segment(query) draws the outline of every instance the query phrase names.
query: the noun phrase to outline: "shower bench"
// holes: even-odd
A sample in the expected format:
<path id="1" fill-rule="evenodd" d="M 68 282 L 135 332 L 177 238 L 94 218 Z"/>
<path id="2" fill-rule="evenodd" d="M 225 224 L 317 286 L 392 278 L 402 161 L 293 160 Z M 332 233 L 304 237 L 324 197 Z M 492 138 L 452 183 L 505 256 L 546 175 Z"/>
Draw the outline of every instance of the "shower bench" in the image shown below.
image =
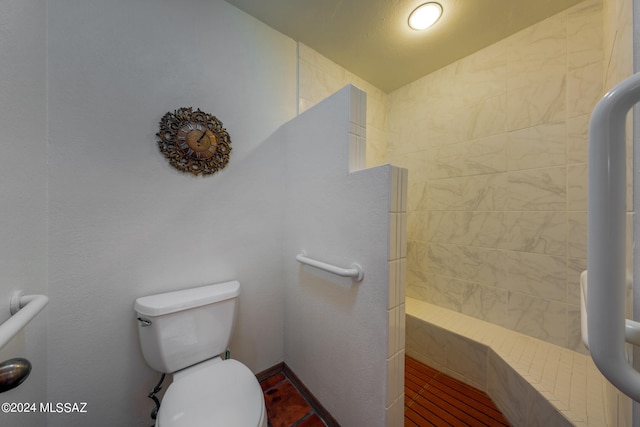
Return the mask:
<path id="1" fill-rule="evenodd" d="M 406 298 L 406 354 L 416 359 L 487 393 L 514 426 L 613 426 L 618 427 L 631 425 L 631 401 L 613 388 L 599 372 L 589 356 L 477 319 L 412 298 Z"/>

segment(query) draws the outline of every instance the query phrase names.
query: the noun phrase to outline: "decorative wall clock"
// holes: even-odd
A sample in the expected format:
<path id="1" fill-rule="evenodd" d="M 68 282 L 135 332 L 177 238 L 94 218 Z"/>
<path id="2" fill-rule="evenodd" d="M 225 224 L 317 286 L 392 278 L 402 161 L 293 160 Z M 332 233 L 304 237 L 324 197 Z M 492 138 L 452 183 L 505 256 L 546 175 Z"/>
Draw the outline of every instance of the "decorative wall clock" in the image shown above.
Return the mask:
<path id="1" fill-rule="evenodd" d="M 198 109 L 194 112 L 190 106 L 166 113 L 160 121 L 160 130 L 157 134 L 159 149 L 168 160 L 170 164 L 181 171 L 196 174 L 212 174 L 224 168 L 228 163 L 231 150 L 231 142 L 229 134 L 218 119 L 214 116 L 203 112 Z"/>

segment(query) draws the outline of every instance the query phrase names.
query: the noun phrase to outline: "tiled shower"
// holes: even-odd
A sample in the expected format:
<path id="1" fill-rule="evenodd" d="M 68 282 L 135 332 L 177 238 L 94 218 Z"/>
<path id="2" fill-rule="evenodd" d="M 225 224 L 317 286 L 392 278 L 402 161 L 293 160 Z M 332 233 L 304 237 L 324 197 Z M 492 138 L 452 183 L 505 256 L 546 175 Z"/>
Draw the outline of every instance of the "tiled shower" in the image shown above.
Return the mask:
<path id="1" fill-rule="evenodd" d="M 586 151 L 589 113 L 601 95 L 604 56 L 602 43 L 603 25 L 601 0 L 588 0 L 417 81 L 391 94 L 389 119 L 390 127 L 389 150 L 392 163 L 408 166 L 410 173 L 409 220 L 408 295 L 474 317 L 568 348 L 581 351 L 579 328 L 579 273 L 586 268 Z"/>
<path id="2" fill-rule="evenodd" d="M 631 2 L 609 0 L 587 0 L 386 95 L 305 46 L 300 46 L 300 110 L 349 81 L 368 92 L 367 166 L 387 162 L 409 169 L 406 296 L 486 321 L 563 348 L 587 354 L 580 340 L 579 274 L 586 268 L 586 206 L 587 130 L 590 112 L 604 92 L 632 71 Z"/>
<path id="3" fill-rule="evenodd" d="M 514 330 L 577 351 L 583 351 L 579 331 L 579 275 L 586 267 L 586 150 L 589 113 L 605 89 L 630 72 L 628 35 L 630 23 L 620 4 L 599 0 L 587 0 L 386 95 L 306 47 L 300 46 L 300 110 L 350 80 L 368 93 L 367 166 L 387 162 L 409 169 L 408 222 L 407 295 Z"/>

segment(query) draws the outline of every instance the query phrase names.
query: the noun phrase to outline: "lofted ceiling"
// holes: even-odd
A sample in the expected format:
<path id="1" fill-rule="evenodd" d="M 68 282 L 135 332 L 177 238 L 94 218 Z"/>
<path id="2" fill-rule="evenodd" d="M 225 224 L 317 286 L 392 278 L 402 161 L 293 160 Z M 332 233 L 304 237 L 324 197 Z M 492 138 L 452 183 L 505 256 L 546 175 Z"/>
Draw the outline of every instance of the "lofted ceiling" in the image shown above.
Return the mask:
<path id="1" fill-rule="evenodd" d="M 421 4 L 432 0 L 225 0 L 229 3 L 291 38 L 302 43 L 386 92 L 390 92 L 427 74 L 494 43 L 516 32 L 578 3 L 583 0 L 434 0 L 441 4 L 444 10 L 442 17 L 433 27 L 421 32 L 410 29 L 407 25 L 408 14 Z"/>

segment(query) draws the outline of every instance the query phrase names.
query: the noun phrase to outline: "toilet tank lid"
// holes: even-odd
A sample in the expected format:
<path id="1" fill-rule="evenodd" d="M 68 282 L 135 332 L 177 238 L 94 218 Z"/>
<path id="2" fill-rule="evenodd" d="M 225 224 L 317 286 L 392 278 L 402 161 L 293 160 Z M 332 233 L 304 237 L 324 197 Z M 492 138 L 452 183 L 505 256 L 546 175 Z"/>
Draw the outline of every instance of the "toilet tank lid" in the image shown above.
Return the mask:
<path id="1" fill-rule="evenodd" d="M 227 282 L 203 286 L 195 288 L 169 292 L 160 294 L 137 298 L 134 307 L 137 313 L 149 316 L 158 316 L 189 309 L 237 297 L 239 294 L 239 282 L 235 281 Z"/>

